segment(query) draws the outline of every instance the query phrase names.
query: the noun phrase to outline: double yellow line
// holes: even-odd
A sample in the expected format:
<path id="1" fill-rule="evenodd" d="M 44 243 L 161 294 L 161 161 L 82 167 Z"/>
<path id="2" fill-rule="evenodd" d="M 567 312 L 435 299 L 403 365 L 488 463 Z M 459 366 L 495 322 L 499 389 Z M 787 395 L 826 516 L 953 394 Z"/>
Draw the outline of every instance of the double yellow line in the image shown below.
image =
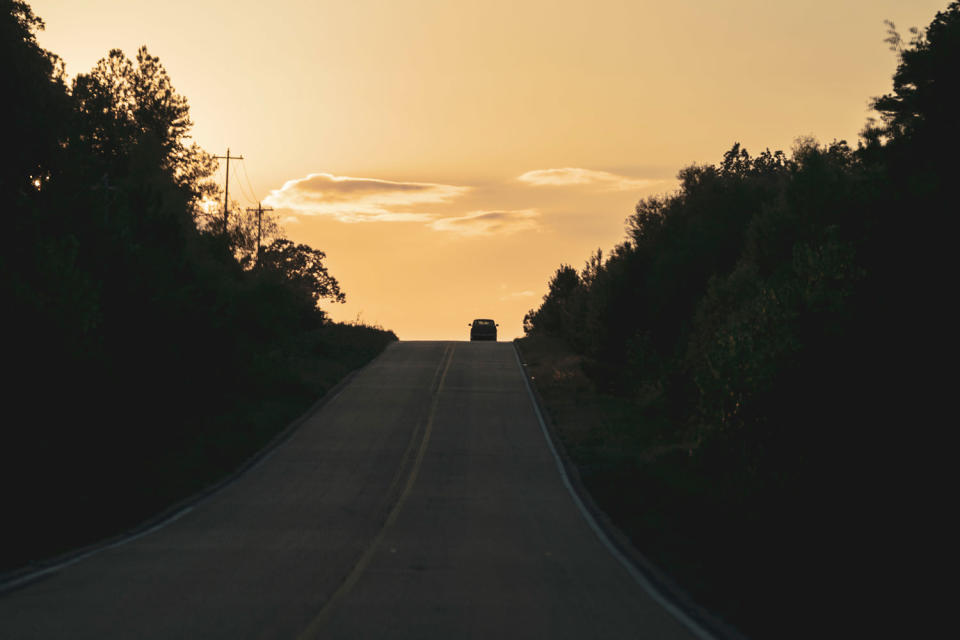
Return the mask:
<path id="1" fill-rule="evenodd" d="M 439 365 L 431 381 L 432 397 L 430 407 L 426 417 L 422 438 L 404 488 L 391 510 L 382 527 L 343 582 L 327 601 L 317 615 L 299 635 L 297 639 L 302 640 L 318 637 L 321 629 L 329 618 L 338 601 L 349 593 L 369 565 L 387 532 L 395 522 L 417 479 L 425 455 L 432 431 L 434 419 L 440 396 L 456 347 L 452 344 L 447 344 Z"/>

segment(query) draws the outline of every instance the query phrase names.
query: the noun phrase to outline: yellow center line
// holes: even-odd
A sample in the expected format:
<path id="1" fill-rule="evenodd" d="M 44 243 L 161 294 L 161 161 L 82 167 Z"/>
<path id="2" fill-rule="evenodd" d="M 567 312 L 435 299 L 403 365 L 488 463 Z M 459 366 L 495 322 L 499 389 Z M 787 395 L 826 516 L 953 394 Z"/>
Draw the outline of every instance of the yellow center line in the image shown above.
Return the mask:
<path id="1" fill-rule="evenodd" d="M 447 348 L 441 375 L 435 391 L 427 417 L 422 440 L 405 486 L 403 490 L 389 514 L 383 526 L 341 585 L 328 600 L 318 614 L 301 633 L 297 638 L 301 640 L 317 637 L 322 627 L 329 617 L 337 602 L 351 590 L 371 562 L 386 533 L 396 520 L 417 479 L 432 432 L 433 423 L 440 396 L 452 359 L 455 347 L 451 344 Z"/>

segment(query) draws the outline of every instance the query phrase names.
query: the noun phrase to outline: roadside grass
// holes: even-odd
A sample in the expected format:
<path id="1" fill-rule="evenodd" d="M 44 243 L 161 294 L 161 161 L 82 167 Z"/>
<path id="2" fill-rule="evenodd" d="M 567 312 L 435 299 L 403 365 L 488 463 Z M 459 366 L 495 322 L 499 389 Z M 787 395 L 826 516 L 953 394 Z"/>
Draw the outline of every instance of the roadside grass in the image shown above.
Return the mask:
<path id="1" fill-rule="evenodd" d="M 207 415 L 185 434 L 185 438 L 177 447 L 161 452 L 152 463 L 153 471 L 147 492 L 155 498 L 143 504 L 154 503 L 154 508 L 145 510 L 147 515 L 164 504 L 169 504 L 188 496 L 228 475 L 266 445 L 291 422 L 301 416 L 311 405 L 350 373 L 373 359 L 395 338 L 392 333 L 362 326 L 332 323 L 297 338 L 294 344 L 280 353 L 262 357 L 258 363 L 258 385 L 236 390 L 222 403 L 218 412 Z"/>
<path id="2" fill-rule="evenodd" d="M 771 597 L 770 590 L 784 581 L 777 573 L 785 568 L 765 553 L 773 534 L 769 514 L 756 510 L 762 500 L 737 486 L 718 481 L 701 470 L 689 444 L 676 436 L 662 398 L 654 390 L 636 401 L 600 393 L 583 372 L 583 360 L 559 340 L 544 336 L 533 336 L 517 340 L 524 361 L 559 436 L 584 485 L 598 505 L 641 553 L 679 584 L 702 607 L 745 633 L 766 637 L 777 624 L 772 609 L 762 610 Z"/>
<path id="3" fill-rule="evenodd" d="M 397 337 L 391 332 L 367 326 L 331 323 L 296 337 L 274 353 L 256 355 L 238 387 L 216 395 L 199 392 L 191 398 L 156 397 L 155 407 L 119 405 L 97 416 L 101 421 L 94 430 L 89 422 L 71 447 L 52 440 L 46 450 L 28 449 L 21 451 L 19 487 L 13 504 L 8 504 L 5 544 L 0 547 L 0 573 L 14 571 L 121 533 L 223 479 L 246 462 L 348 374 L 373 359 Z M 77 424 L 89 419 L 93 409 L 78 407 Z"/>

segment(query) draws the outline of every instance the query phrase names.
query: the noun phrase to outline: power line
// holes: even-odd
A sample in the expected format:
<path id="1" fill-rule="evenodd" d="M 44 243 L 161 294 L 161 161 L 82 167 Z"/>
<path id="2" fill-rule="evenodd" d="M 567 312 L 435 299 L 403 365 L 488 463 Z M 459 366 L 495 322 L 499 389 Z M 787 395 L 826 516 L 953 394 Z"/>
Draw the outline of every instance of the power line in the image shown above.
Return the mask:
<path id="1" fill-rule="evenodd" d="M 247 190 L 242 181 L 238 181 L 238 185 L 239 185 L 242 197 L 247 203 L 254 203 L 257 201 L 255 197 L 250 195 L 250 194 Z"/>
<path id="2" fill-rule="evenodd" d="M 251 202 L 257 201 L 259 204 L 259 201 L 256 197 L 256 191 L 253 187 L 249 178 L 248 172 L 246 169 L 246 162 L 244 161 L 241 165 L 246 183 L 249 188 L 252 195 Z"/>
<path id="3" fill-rule="evenodd" d="M 238 183 L 243 197 L 248 203 L 252 204 L 258 202 L 254 191 L 248 192 L 245 186 L 243 181 L 239 181 Z M 245 161 L 240 165 L 243 170 L 244 175 L 246 174 Z M 249 186 L 249 180 L 247 177 L 246 181 Z"/>

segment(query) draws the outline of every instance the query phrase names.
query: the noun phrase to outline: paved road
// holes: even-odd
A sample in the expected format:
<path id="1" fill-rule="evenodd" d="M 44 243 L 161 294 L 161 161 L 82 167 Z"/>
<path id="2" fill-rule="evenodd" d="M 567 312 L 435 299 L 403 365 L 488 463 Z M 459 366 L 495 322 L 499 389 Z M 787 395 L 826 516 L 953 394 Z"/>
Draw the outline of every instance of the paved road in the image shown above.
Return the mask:
<path id="1" fill-rule="evenodd" d="M 601 544 L 571 500 L 544 439 L 510 343 L 413 342 L 394 344 L 260 465 L 164 528 L 61 569 L 55 574 L 0 597 L 0 637 L 157 638 L 689 638 L 691 633 L 651 599 Z"/>

